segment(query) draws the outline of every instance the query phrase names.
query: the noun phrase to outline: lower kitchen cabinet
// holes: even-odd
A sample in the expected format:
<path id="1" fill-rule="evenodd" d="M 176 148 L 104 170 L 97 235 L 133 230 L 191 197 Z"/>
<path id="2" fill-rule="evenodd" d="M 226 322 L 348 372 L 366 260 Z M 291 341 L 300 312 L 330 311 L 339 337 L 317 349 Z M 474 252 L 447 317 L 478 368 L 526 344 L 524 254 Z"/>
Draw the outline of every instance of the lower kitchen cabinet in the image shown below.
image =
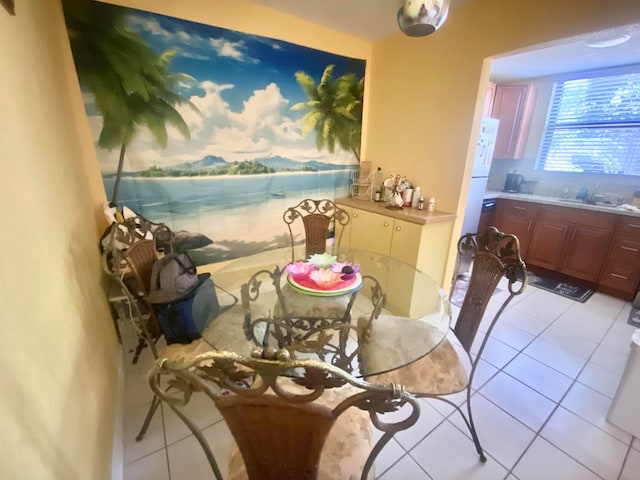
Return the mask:
<path id="1" fill-rule="evenodd" d="M 630 300 L 635 296 L 640 280 L 640 219 L 627 218 L 623 217 L 618 224 L 599 279 L 599 284 L 609 289 L 613 289 L 614 293 L 619 292 L 623 298 Z"/>
<path id="2" fill-rule="evenodd" d="M 505 233 L 515 235 L 519 241 L 521 252 L 521 256 L 526 259 L 528 254 L 530 239 L 533 231 L 539 207 L 534 203 L 498 199 L 496 210 L 493 217 L 495 226 Z"/>
<path id="3" fill-rule="evenodd" d="M 614 228 L 615 216 L 597 212 L 589 212 L 572 208 L 545 206 L 540 209 L 531 241 L 531 245 L 527 259 L 528 263 L 534 265 L 587 281 L 596 282 L 606 254 Z"/>

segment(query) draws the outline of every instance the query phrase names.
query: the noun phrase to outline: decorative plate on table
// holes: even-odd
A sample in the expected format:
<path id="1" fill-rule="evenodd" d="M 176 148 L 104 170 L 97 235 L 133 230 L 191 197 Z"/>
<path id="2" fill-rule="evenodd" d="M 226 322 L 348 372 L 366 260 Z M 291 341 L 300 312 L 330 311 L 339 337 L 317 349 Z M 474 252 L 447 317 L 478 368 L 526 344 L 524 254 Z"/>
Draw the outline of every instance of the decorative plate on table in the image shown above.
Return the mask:
<path id="1" fill-rule="evenodd" d="M 290 286 L 302 293 L 317 296 L 336 296 L 354 292 L 360 289 L 362 285 L 362 278 L 359 272 L 346 280 L 342 280 L 329 288 L 320 288 L 310 277 L 294 279 L 290 273 L 287 279 Z"/>

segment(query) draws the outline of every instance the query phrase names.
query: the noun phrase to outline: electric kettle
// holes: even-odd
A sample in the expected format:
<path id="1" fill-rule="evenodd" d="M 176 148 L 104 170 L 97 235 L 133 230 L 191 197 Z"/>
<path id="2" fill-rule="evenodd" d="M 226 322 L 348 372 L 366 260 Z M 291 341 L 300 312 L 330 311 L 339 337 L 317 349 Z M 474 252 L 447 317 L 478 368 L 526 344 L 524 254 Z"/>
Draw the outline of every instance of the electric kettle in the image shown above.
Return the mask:
<path id="1" fill-rule="evenodd" d="M 504 192 L 519 192 L 521 185 L 524 180 L 524 178 L 522 175 L 514 173 L 507 173 L 504 188 Z"/>

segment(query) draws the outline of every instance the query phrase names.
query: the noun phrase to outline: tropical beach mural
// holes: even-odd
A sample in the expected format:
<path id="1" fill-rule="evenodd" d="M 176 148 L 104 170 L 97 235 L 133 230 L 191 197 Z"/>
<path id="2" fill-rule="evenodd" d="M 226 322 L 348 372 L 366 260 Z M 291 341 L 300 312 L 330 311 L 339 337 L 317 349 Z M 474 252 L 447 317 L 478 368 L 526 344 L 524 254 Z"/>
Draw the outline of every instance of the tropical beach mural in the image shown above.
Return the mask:
<path id="1" fill-rule="evenodd" d="M 365 61 L 332 54 L 286 42 L 104 3 L 64 0 L 65 15 L 75 63 L 108 199 L 119 206 L 125 206 L 153 221 L 167 223 L 172 229 L 203 233 L 215 243 L 191 253 L 199 264 L 224 260 L 289 244 L 288 234 L 281 214 L 304 198 L 335 198 L 348 196 L 350 183 L 359 162 Z"/>

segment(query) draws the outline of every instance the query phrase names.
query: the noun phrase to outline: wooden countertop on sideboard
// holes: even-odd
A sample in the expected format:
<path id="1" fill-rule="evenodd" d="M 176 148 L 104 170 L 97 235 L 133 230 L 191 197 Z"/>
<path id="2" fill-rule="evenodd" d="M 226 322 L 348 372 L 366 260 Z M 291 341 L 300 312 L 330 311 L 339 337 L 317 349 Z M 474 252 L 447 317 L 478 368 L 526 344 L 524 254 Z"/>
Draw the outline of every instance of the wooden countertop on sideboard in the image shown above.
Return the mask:
<path id="1" fill-rule="evenodd" d="M 387 209 L 385 202 L 377 202 L 370 200 L 366 200 L 354 198 L 342 198 L 335 199 L 335 203 L 342 205 L 367 211 L 399 219 L 418 224 L 424 225 L 433 223 L 454 221 L 456 218 L 456 214 L 439 211 L 429 212 L 425 209 L 421 210 L 409 207 L 404 207 L 400 210 L 392 209 Z"/>

